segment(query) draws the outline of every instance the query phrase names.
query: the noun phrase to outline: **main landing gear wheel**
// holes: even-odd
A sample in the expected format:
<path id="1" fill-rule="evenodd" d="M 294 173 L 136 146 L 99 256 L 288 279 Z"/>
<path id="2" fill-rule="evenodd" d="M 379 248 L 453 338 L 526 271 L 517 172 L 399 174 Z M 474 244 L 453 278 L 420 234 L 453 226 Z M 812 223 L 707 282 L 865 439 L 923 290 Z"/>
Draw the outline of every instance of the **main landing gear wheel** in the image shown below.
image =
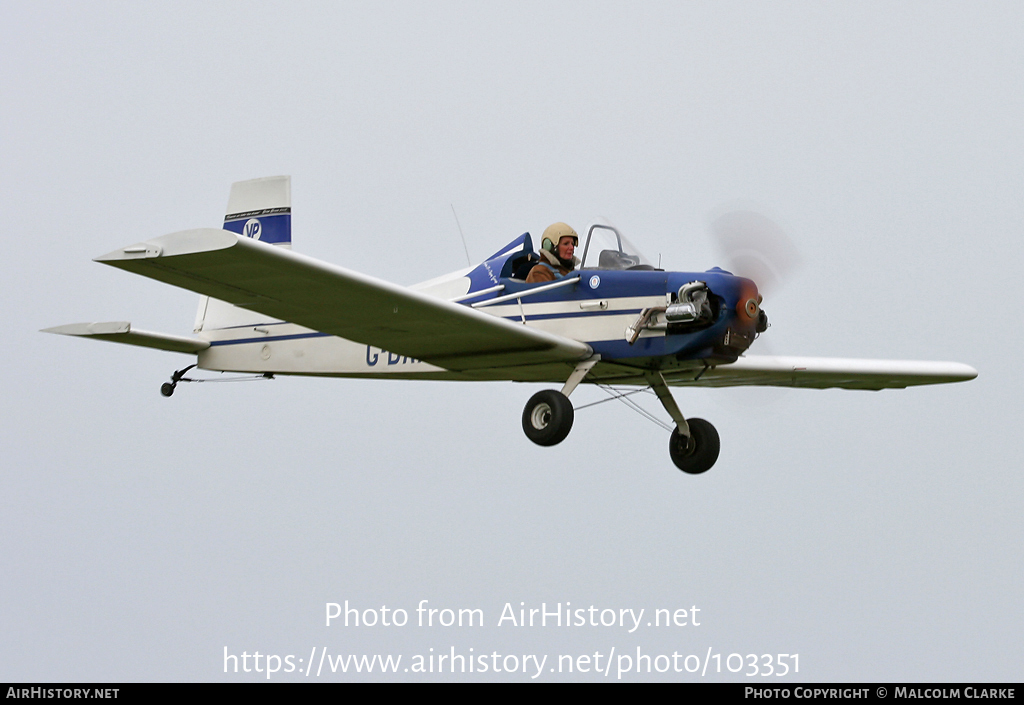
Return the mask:
<path id="1" fill-rule="evenodd" d="M 553 446 L 564 440 L 571 430 L 574 418 L 573 405 L 564 394 L 554 390 L 544 390 L 532 396 L 525 407 L 522 418 L 523 429 L 529 439 L 540 446 Z"/>
<path id="2" fill-rule="evenodd" d="M 675 465 L 681 470 L 689 474 L 701 474 L 710 469 L 716 463 L 720 450 L 720 440 L 716 429 L 710 422 L 697 418 L 693 418 L 686 421 L 690 431 L 690 437 L 683 436 L 676 428 L 672 433 L 669 446 L 670 455 Z"/>
<path id="3" fill-rule="evenodd" d="M 166 382 L 161 385 L 160 391 L 163 396 L 168 397 L 172 396 L 175 388 L 174 384 Z"/>

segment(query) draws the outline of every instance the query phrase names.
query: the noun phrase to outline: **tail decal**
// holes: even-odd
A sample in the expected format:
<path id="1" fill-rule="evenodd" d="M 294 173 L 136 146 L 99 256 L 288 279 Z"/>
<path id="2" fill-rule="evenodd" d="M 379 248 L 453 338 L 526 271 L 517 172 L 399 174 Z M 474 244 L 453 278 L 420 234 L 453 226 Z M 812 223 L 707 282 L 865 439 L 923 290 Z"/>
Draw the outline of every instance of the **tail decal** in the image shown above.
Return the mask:
<path id="1" fill-rule="evenodd" d="M 290 176 L 278 176 L 239 182 L 232 184 L 223 229 L 271 244 L 291 247 L 291 223 Z"/>

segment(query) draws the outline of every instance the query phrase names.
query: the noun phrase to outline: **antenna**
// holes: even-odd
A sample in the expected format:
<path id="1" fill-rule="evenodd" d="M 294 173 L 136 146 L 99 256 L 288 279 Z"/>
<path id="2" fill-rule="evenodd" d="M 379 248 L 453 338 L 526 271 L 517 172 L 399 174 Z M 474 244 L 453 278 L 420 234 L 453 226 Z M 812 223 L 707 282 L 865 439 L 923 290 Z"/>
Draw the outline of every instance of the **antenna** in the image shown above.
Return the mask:
<path id="1" fill-rule="evenodd" d="M 453 214 L 455 218 L 460 235 L 464 248 L 467 259 L 467 266 L 472 266 L 472 262 L 468 251 L 468 247 L 458 218 L 454 208 L 454 204 L 450 204 Z"/>

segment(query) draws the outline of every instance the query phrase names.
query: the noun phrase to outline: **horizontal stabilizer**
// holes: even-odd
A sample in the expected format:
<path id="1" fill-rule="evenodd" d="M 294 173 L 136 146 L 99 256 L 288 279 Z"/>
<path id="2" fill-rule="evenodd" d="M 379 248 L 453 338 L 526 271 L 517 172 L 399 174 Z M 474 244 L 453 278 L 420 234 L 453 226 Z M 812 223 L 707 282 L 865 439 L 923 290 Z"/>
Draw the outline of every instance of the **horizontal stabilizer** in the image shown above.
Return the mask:
<path id="1" fill-rule="evenodd" d="M 453 370 L 462 370 L 580 360 L 593 354 L 587 344 L 535 329 L 281 248 L 223 230 L 199 229 L 170 234 L 112 252 L 95 260 L 324 333 L 370 345 Z"/>
<path id="2" fill-rule="evenodd" d="M 130 322 L 98 322 L 70 324 L 44 329 L 41 332 L 84 337 L 175 352 L 196 354 L 210 346 L 209 342 L 193 338 L 133 329 Z"/>

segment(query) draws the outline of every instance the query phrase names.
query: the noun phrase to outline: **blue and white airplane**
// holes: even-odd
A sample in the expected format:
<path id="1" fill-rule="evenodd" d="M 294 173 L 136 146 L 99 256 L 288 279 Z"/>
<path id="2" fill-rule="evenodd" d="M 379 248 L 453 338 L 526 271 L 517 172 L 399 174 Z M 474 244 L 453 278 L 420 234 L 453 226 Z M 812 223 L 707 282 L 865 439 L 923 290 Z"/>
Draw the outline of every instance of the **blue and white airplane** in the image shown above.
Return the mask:
<path id="1" fill-rule="evenodd" d="M 549 283 L 529 284 L 524 278 L 537 259 L 530 233 L 523 234 L 478 265 L 406 288 L 291 251 L 291 179 L 285 175 L 233 184 L 223 228 L 182 231 L 130 245 L 95 260 L 202 294 L 192 337 L 137 330 L 128 322 L 80 323 L 45 329 L 50 332 L 161 349 L 198 356 L 194 364 L 176 372 L 160 391 L 168 398 L 189 369 L 263 374 L 444 380 L 506 380 L 563 385 L 536 393 L 527 403 L 522 418 L 525 435 L 541 446 L 556 445 L 568 435 L 575 415 L 569 397 L 580 383 L 652 389 L 675 424 L 669 446 L 672 461 L 684 472 L 699 475 L 714 465 L 720 450 L 716 428 L 703 419 L 684 417 L 669 387 L 716 387 L 754 385 L 874 390 L 971 380 L 978 373 L 961 363 L 759 356 L 743 354 L 768 323 L 755 282 L 717 268 L 702 272 L 667 272 L 653 266 L 615 227 L 591 224 L 582 238 L 581 267 Z"/>

